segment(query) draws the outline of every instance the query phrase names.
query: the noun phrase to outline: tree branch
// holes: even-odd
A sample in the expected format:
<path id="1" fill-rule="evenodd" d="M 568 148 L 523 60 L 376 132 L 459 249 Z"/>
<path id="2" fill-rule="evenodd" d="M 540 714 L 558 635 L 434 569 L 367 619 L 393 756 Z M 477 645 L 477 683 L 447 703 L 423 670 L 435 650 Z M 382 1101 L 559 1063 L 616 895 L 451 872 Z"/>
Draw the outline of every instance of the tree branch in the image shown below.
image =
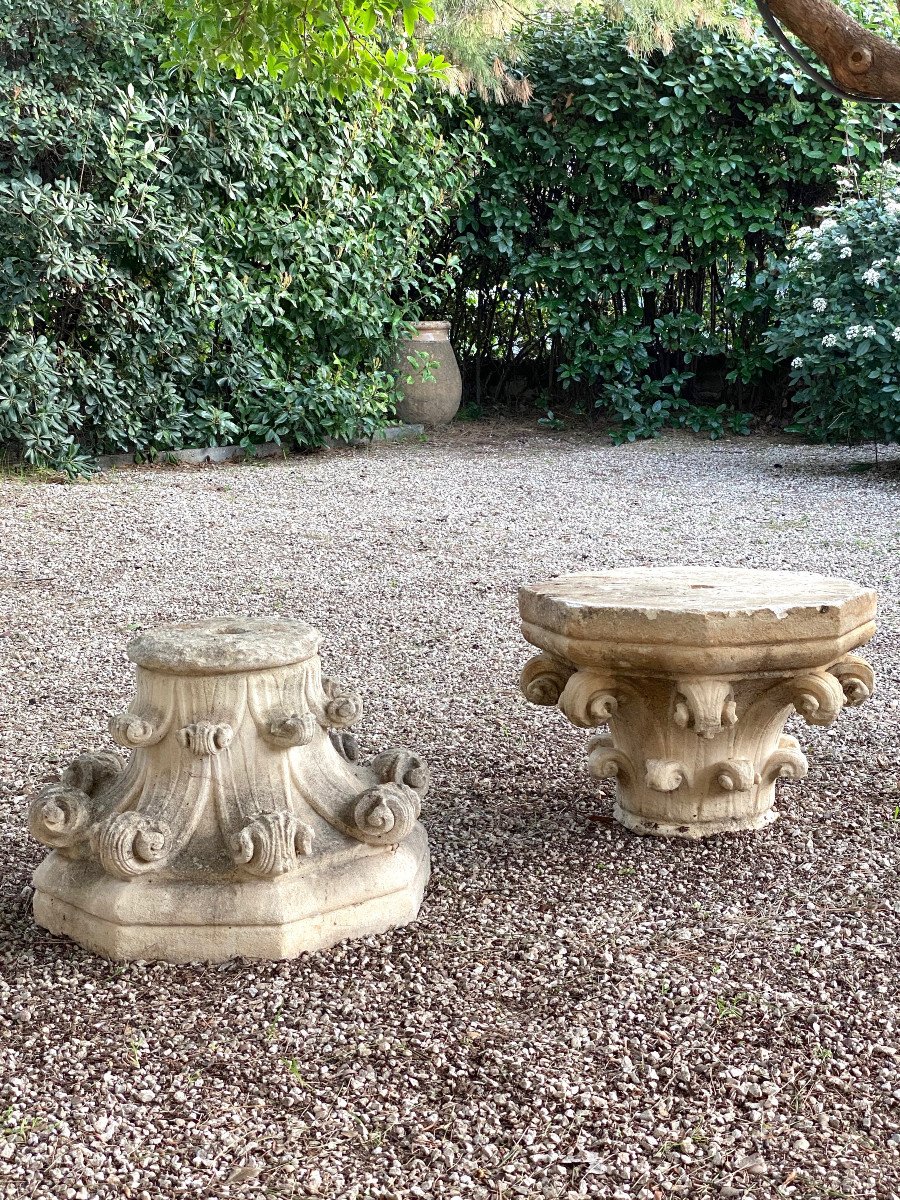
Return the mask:
<path id="1" fill-rule="evenodd" d="M 900 101 L 900 45 L 893 44 L 868 31 L 830 0 L 768 0 L 770 11 L 826 64 L 833 79 L 839 86 L 849 91 L 890 101 Z"/>

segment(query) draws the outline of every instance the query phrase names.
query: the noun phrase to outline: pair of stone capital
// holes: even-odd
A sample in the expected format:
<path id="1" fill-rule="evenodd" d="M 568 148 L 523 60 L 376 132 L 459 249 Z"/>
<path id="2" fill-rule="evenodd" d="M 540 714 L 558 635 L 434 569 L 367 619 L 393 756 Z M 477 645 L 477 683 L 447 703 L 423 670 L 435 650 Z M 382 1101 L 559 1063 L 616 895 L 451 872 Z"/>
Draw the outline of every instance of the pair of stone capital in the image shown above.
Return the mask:
<path id="1" fill-rule="evenodd" d="M 283 958 L 411 921 L 418 911 L 429 873 L 429 845 L 418 815 L 429 784 L 429 769 L 415 753 L 395 747 L 362 764 L 351 729 L 363 712 L 358 694 L 321 675 L 318 632 L 300 621 L 217 619 L 164 627 L 136 638 L 127 649 L 138 670 L 132 707 L 110 720 L 111 735 L 130 758 L 108 751 L 82 755 L 30 804 L 30 832 L 53 851 L 35 872 L 34 914 L 41 925 L 112 957 L 183 961 L 234 957 Z M 591 773 L 616 782 L 615 818 L 637 833 L 690 837 L 762 827 L 775 819 L 775 784 L 779 778 L 804 776 L 808 765 L 797 740 L 783 731 L 792 711 L 814 725 L 830 724 L 844 706 L 862 704 L 874 687 L 870 666 L 851 652 L 874 633 L 875 594 L 847 581 L 787 572 L 670 568 L 569 576 L 520 589 L 523 635 L 541 651 L 522 670 L 521 690 L 536 705 L 556 705 L 578 728 L 608 728 L 588 741 Z"/>

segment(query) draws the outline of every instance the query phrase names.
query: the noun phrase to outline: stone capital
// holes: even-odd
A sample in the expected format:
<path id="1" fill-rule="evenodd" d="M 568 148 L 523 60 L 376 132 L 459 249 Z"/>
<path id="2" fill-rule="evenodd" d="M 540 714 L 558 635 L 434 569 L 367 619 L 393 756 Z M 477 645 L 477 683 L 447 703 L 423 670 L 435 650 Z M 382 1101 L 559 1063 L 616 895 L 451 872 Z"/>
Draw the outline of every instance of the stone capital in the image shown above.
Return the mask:
<path id="1" fill-rule="evenodd" d="M 537 704 L 556 704 L 574 725 L 585 728 L 608 727 L 610 733 L 593 737 L 589 745 L 589 768 L 596 777 L 616 780 L 616 818 L 635 832 L 695 838 L 721 832 L 761 828 L 775 819 L 775 783 L 780 777 L 803 778 L 807 763 L 796 739 L 783 733 L 786 718 L 795 711 L 811 725 L 830 725 L 844 707 L 862 704 L 874 689 L 874 675 L 868 664 L 851 652 L 874 633 L 876 594 L 847 580 L 790 572 L 674 567 L 567 576 L 519 589 L 523 635 L 541 651 L 522 669 L 521 686 L 526 698 Z"/>
<path id="2" fill-rule="evenodd" d="M 40 924 L 115 958 L 222 959 L 237 954 L 264 958 L 285 957 L 413 919 L 418 909 L 429 871 L 427 840 L 418 819 L 430 779 L 426 764 L 409 750 L 384 751 L 368 766 L 358 761 L 350 728 L 363 714 L 358 694 L 321 674 L 317 631 L 301 622 L 225 618 L 170 626 L 140 635 L 127 648 L 137 672 L 135 698 L 128 710 L 109 719 L 110 735 L 131 754 L 127 764 L 112 752 L 85 753 L 30 803 L 30 832 L 54 851 L 35 873 L 35 916 Z"/>

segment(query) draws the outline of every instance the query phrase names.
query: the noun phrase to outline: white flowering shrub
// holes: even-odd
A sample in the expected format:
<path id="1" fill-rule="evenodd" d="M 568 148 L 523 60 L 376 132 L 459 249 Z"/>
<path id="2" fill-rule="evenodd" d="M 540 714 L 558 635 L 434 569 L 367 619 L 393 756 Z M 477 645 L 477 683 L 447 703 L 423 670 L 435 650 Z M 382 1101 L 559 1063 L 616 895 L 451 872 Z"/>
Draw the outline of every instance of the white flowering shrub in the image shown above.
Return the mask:
<path id="1" fill-rule="evenodd" d="M 800 229 L 794 240 L 791 257 L 774 270 L 774 326 L 765 334 L 770 354 L 789 362 L 798 414 L 792 429 L 818 440 L 900 442 L 900 188 L 879 197 L 849 201 L 819 210 L 822 219 L 817 227 Z"/>

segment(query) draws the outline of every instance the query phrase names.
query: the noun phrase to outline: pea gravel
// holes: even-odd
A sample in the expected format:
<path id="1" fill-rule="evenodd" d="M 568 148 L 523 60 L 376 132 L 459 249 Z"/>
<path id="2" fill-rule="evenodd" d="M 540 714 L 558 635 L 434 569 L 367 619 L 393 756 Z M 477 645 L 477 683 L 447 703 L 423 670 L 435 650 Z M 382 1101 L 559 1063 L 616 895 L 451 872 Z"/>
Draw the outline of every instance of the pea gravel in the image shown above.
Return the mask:
<path id="1" fill-rule="evenodd" d="M 900 1197 L 900 1006 L 900 818 L 900 474 L 897 453 L 878 471 L 853 472 L 867 452 L 813 448 L 758 438 L 712 444 L 681 436 L 618 449 L 586 434 L 551 435 L 503 425 L 460 428 L 422 441 L 255 465 L 124 470 L 75 487 L 13 479 L 0 482 L 0 964 L 0 1194 L 19 1200 L 155 1200 L 168 1197 L 427 1198 Z M 44 852 L 23 831 L 27 798 L 81 750 L 107 745 L 106 717 L 129 701 L 133 680 L 124 645 L 134 632 L 163 621 L 230 613 L 298 615 L 321 628 L 327 668 L 360 688 L 368 706 L 359 730 L 365 753 L 405 742 L 428 757 L 436 779 L 425 809 L 435 869 L 418 924 L 287 963 L 171 966 L 107 963 L 32 925 L 29 876 Z M 530 653 L 517 631 L 516 584 L 565 571 L 672 562 L 808 569 L 847 575 L 880 590 L 881 630 L 867 652 L 878 673 L 878 695 L 828 729 L 794 728 L 812 759 L 809 779 L 780 787 L 781 820 L 767 831 L 690 844 L 638 839 L 611 823 L 611 792 L 586 776 L 582 736 L 553 711 L 528 706 L 516 691 L 517 671 Z"/>

